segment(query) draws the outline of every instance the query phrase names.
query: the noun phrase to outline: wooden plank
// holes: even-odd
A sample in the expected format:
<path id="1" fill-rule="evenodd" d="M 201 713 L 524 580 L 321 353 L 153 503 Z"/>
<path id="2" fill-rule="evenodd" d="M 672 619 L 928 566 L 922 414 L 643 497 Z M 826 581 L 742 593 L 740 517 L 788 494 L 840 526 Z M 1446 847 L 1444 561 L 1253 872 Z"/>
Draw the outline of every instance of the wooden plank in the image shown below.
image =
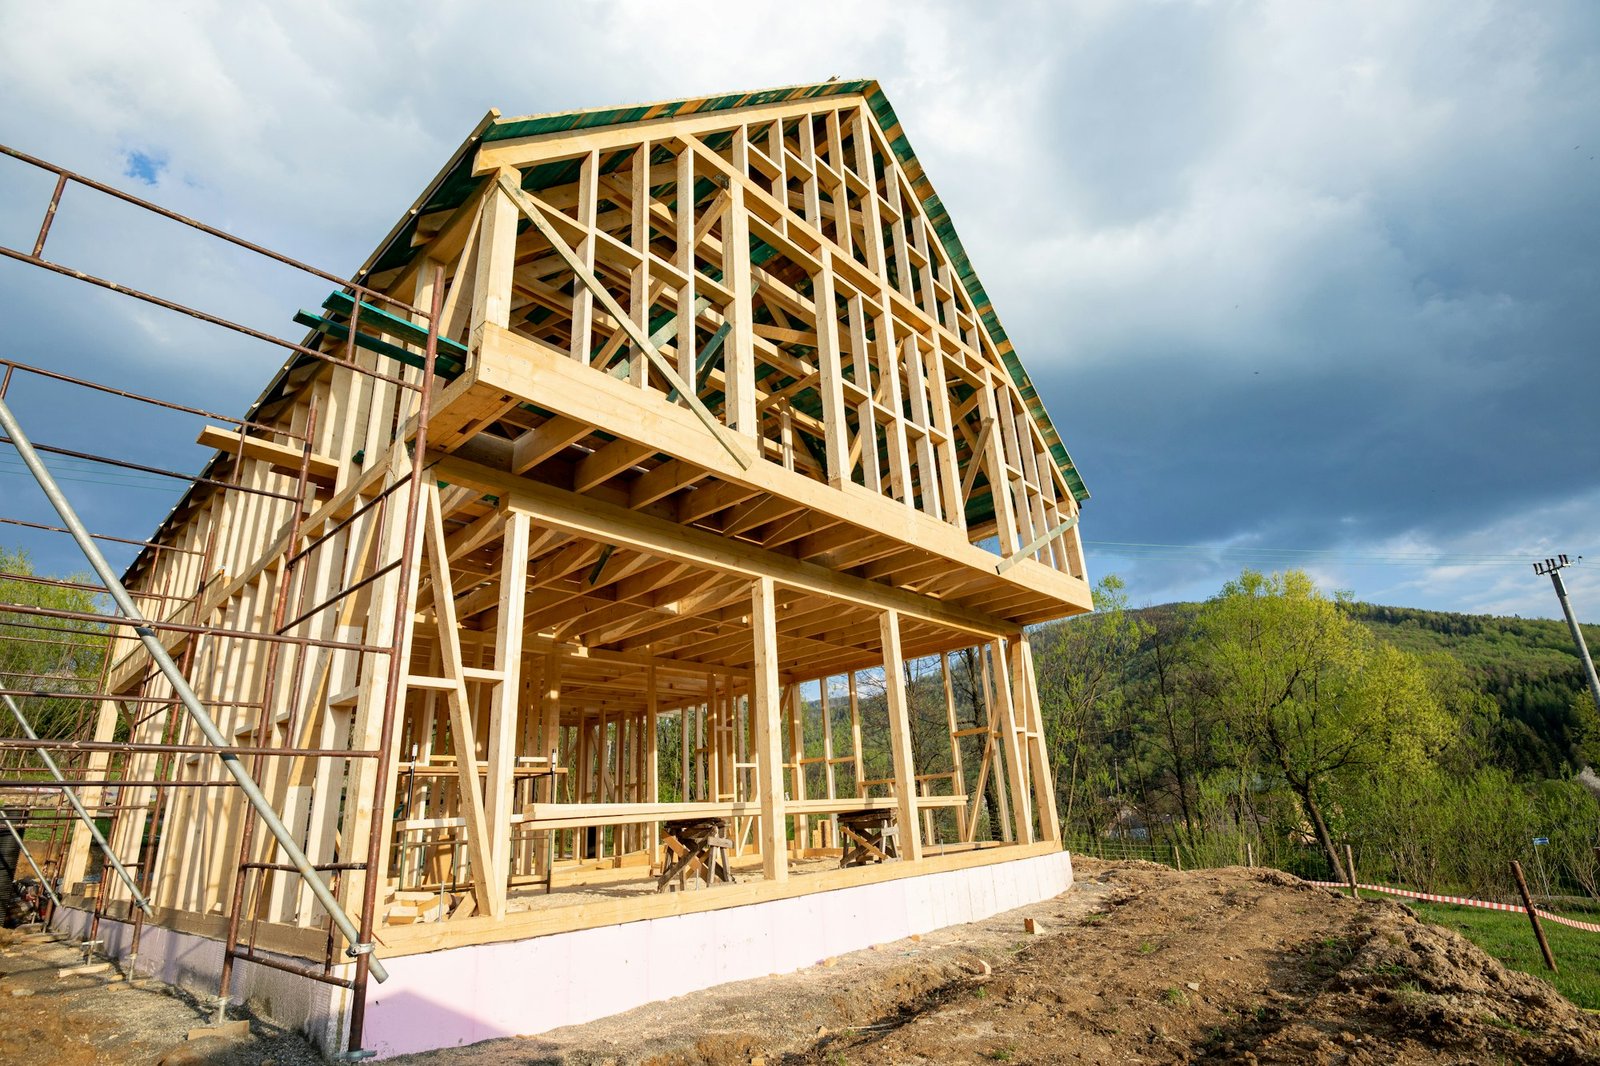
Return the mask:
<path id="1" fill-rule="evenodd" d="M 651 341 L 623 310 L 609 291 L 595 276 L 585 263 L 563 240 L 545 214 L 532 199 L 502 175 L 499 186 L 548 241 L 577 277 L 583 291 L 592 295 L 619 323 L 634 344 L 644 353 L 691 408 L 717 441 L 741 467 L 748 467 L 755 460 L 722 423 L 717 420 Z"/>
<path id="2" fill-rule="evenodd" d="M 504 197 L 491 191 L 484 200 L 472 293 L 473 298 L 468 348 L 475 351 L 480 345 L 482 327 L 487 324 L 504 328 L 509 326 L 517 224 L 515 206 Z M 519 173 L 513 170 L 501 174 L 503 180 L 520 181 Z"/>
<path id="3" fill-rule="evenodd" d="M 886 502 L 879 494 L 850 482 L 839 489 L 768 462 L 744 469 L 729 461 L 725 453 L 697 427 L 695 418 L 658 394 L 581 368 L 536 342 L 505 331 L 490 331 L 481 349 L 476 372 L 481 384 L 499 393 L 530 398 L 588 424 L 606 424 L 608 430 L 728 481 L 784 497 L 823 513 L 842 515 L 852 524 L 941 555 L 956 565 L 993 572 L 996 562 L 994 554 L 971 544 L 957 528 L 912 508 Z M 1001 580 L 1020 590 L 1054 598 L 1067 607 L 1066 614 L 1092 608 L 1088 582 L 1031 561 L 1014 566 Z M 685 504 L 699 496 L 701 490 L 689 494 Z"/>
<path id="4" fill-rule="evenodd" d="M 1038 812 L 1042 839 L 1059 842 L 1061 835 L 1057 804 L 1052 774 L 1045 742 L 1030 641 L 1025 633 L 1011 641 L 1013 655 L 1012 672 L 1019 708 L 1028 731 L 1026 744 L 1032 771 L 1036 808 Z"/>
<path id="5" fill-rule="evenodd" d="M 530 521 L 524 513 L 508 512 L 505 520 L 499 589 L 498 619 L 496 626 L 495 668 L 498 678 L 492 690 L 486 762 L 489 771 L 485 785 L 485 815 L 489 836 L 489 854 L 492 870 L 501 879 L 509 875 L 511 852 L 511 824 L 515 764 L 518 753 L 516 734 L 521 687 L 522 639 L 529 556 Z"/>
<path id="6" fill-rule="evenodd" d="M 782 785 L 779 670 L 776 619 L 777 606 L 775 585 L 770 575 L 757 578 L 752 587 L 751 625 L 755 665 L 751 696 L 755 733 L 755 755 L 761 824 L 759 842 L 765 880 L 777 883 L 788 878 L 786 847 L 785 802 Z"/>
<path id="7" fill-rule="evenodd" d="M 493 942 L 517 940 L 674 915 L 705 912 L 930 874 L 977 868 L 998 863 L 1058 853 L 1059 847 L 1047 842 L 1029 846 L 986 846 L 927 856 L 921 864 L 898 862 L 823 871 L 783 882 L 760 880 L 718 887 L 715 891 L 655 894 L 589 902 L 579 906 L 516 912 L 497 922 L 480 916 L 457 922 L 411 925 L 384 930 L 388 958 Z"/>
<path id="8" fill-rule="evenodd" d="M 572 487 L 575 492 L 585 492 L 619 474 L 654 454 L 654 450 L 650 445 L 637 443 L 626 439 L 619 439 L 601 447 L 580 461 L 576 466 Z"/>
<path id="9" fill-rule="evenodd" d="M 474 730 L 469 711 L 469 697 L 461 672 L 463 665 L 437 485 L 428 481 L 424 529 L 436 594 L 434 600 L 436 629 L 444 676 L 457 679 L 454 688 L 445 694 L 458 775 L 458 797 L 463 812 L 475 894 L 486 913 L 497 918 L 505 913 L 505 878 L 494 864 L 488 840 L 487 819 L 479 783 Z"/>
<path id="10" fill-rule="evenodd" d="M 264 461 L 280 473 L 297 478 L 302 462 L 302 449 L 247 436 L 243 439 L 243 457 Z M 216 426 L 204 426 L 197 437 L 197 444 L 239 456 L 241 439 L 239 434 Z M 309 458 L 307 473 L 310 480 L 326 485 L 333 485 L 339 473 L 339 463 L 320 455 L 313 454 Z"/>
<path id="11" fill-rule="evenodd" d="M 521 474 L 561 451 L 573 443 L 592 432 L 592 427 L 587 423 L 563 416 L 557 415 L 536 428 L 524 433 L 513 442 L 512 449 L 511 469 L 515 473 Z"/>
<path id="12" fill-rule="evenodd" d="M 1011 800 L 1011 812 L 1017 840 L 1025 844 L 1034 842 L 1032 808 L 1025 775 L 1026 771 L 1017 738 L 1017 719 L 1007 667 L 1004 641 L 996 639 L 990 645 L 994 676 L 995 704 L 998 719 L 994 724 L 998 733 L 999 743 L 1004 759 Z"/>
<path id="13" fill-rule="evenodd" d="M 687 527 L 497 471 L 447 455 L 433 465 L 433 475 L 452 484 L 473 485 L 498 496 L 542 524 L 595 540 L 750 578 L 770 577 L 794 588 L 877 610 L 890 605 L 908 616 L 987 637 L 1012 631 L 1009 623 L 885 585 L 827 569 L 698 529 Z"/>
<path id="14" fill-rule="evenodd" d="M 891 748 L 898 809 L 897 818 L 902 856 L 914 864 L 923 859 L 923 842 L 917 812 L 917 797 L 908 700 L 905 685 L 899 614 L 892 609 L 880 614 L 880 627 L 884 661 L 885 688 L 891 729 Z"/>
<path id="15" fill-rule="evenodd" d="M 389 572 L 372 585 L 366 620 L 366 639 L 377 646 L 399 645 L 402 661 L 408 661 L 414 634 L 409 618 L 415 606 L 423 543 L 415 543 L 409 586 L 401 587 L 399 567 Z M 350 746 L 371 749 L 378 746 L 388 685 L 388 656 L 364 655 L 360 665 L 359 696 L 349 736 Z M 352 760 L 346 781 L 346 794 L 354 800 L 344 805 L 340 836 L 345 841 L 366 841 L 371 830 L 371 820 L 385 807 L 386 783 L 375 781 L 375 760 Z M 391 485 L 410 475 L 410 463 L 403 444 L 390 449 L 383 464 L 355 484 Z M 391 519 L 383 524 L 380 542 L 374 545 L 373 561 L 398 559 L 403 554 L 405 522 Z M 364 871 L 351 871 L 351 876 L 341 877 L 341 899 L 348 912 L 362 896 Z M 400 596 L 408 606 L 406 625 L 396 634 L 394 604 Z M 307 535 L 319 526 L 310 521 L 302 532 Z M 397 749 L 402 733 L 394 730 L 394 744 Z M 396 694 L 396 700 L 404 700 L 404 688 Z M 356 491 L 351 491 L 350 502 L 357 500 Z M 275 544 L 273 554 L 283 551 Z M 328 517 L 338 512 L 326 509 Z M 272 557 L 260 559 L 263 565 Z"/>

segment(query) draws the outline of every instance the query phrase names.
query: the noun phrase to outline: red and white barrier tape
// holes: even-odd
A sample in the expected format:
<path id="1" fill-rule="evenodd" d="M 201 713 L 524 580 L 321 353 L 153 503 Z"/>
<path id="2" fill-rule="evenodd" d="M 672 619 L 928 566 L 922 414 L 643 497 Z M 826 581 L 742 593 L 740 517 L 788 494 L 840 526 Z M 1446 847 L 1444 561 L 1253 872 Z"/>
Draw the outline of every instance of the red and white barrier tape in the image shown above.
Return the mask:
<path id="1" fill-rule="evenodd" d="M 1526 911 L 1521 905 L 1481 900 L 1458 896 L 1426 893 L 1407 889 L 1399 889 L 1381 885 L 1357 882 L 1357 889 L 1405 897 L 1414 899 L 1494 910 L 1520 913 Z M 1542 919 L 1585 931 L 1600 932 L 1600 924 L 1585 922 L 1557 915 L 1535 908 L 1537 914 Z M 1348 889 L 1348 884 L 1328 881 L 1310 881 L 1311 884 L 1338 889 Z"/>

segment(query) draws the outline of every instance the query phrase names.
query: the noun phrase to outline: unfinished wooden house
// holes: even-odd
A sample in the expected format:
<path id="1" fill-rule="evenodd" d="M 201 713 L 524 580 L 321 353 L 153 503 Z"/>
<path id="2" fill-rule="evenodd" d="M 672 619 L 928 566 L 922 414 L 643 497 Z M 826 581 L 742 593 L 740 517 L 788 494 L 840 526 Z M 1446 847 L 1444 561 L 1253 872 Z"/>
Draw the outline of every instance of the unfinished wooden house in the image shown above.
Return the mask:
<path id="1" fill-rule="evenodd" d="M 838 81 L 785 89 L 480 123 L 354 278 L 296 319 L 309 332 L 242 424 L 205 430 L 217 454 L 124 578 L 246 769 L 368 942 L 348 945 L 241 796 L 139 641 L 125 635 L 109 672 L 98 738 L 150 746 L 102 757 L 124 781 L 109 843 L 141 865 L 152 917 L 110 876 L 68 901 L 113 949 L 142 924 L 141 966 L 190 970 L 339 1046 L 386 1055 L 556 1027 L 719 982 L 764 974 L 1051 896 L 1069 885 L 1026 627 L 1091 609 L 1076 519 L 1085 491 L 892 107 L 874 81 Z M 79 842 L 66 876 L 81 882 L 89 845 Z"/>

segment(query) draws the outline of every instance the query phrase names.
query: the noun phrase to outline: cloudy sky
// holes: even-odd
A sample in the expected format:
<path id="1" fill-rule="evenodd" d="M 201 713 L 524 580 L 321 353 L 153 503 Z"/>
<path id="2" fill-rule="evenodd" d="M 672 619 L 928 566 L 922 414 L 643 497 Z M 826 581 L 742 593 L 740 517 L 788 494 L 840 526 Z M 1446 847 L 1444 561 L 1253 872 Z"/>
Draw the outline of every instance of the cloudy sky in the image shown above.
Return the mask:
<path id="1" fill-rule="evenodd" d="M 1600 5 L 1575 2 L 1173 3 L 711 5 L 300 3 L 0 5 L 0 142 L 78 169 L 340 273 L 357 267 L 488 107 L 513 115 L 859 76 L 882 81 L 1094 495 L 1083 519 L 1095 573 L 1118 572 L 1137 604 L 1208 595 L 1242 566 L 1304 566 L 1326 584 L 1381 603 L 1552 616 L 1557 604 L 1527 561 L 1559 551 L 1593 556 L 1568 574 L 1582 617 L 1600 622 L 1600 357 Z M 235 413 L 256 395 L 282 353 L 0 260 L 0 347 L 11 359 L 63 367 Z M 117 209 L 78 189 L 65 200 L 48 255 L 291 336 L 293 310 L 318 304 L 326 288 Z M 125 407 L 73 400 L 31 379 L 16 386 L 14 404 L 38 440 L 81 447 L 98 437 L 153 464 L 198 468 L 194 418 L 131 418 Z M 95 527 L 139 536 L 175 501 L 172 483 L 61 465 Z M 51 182 L 15 162 L 0 159 L 0 242 L 29 248 Z M 0 455 L 0 513 L 44 516 L 12 458 Z M 0 544 L 26 542 L 43 568 L 73 568 L 70 550 L 3 529 Z"/>

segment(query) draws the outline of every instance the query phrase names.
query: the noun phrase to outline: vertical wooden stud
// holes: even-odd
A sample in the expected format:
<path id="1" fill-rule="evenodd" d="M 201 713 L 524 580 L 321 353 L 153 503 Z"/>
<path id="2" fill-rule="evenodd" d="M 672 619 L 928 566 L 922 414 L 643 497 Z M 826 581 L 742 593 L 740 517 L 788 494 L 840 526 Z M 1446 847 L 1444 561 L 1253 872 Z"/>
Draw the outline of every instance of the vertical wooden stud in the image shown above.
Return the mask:
<path id="1" fill-rule="evenodd" d="M 779 671 L 776 617 L 776 590 L 772 578 L 762 577 L 753 582 L 751 619 L 754 657 L 752 684 L 752 702 L 754 709 L 757 780 L 762 818 L 759 837 L 764 877 L 770 882 L 784 882 L 788 878 L 781 748 Z"/>

